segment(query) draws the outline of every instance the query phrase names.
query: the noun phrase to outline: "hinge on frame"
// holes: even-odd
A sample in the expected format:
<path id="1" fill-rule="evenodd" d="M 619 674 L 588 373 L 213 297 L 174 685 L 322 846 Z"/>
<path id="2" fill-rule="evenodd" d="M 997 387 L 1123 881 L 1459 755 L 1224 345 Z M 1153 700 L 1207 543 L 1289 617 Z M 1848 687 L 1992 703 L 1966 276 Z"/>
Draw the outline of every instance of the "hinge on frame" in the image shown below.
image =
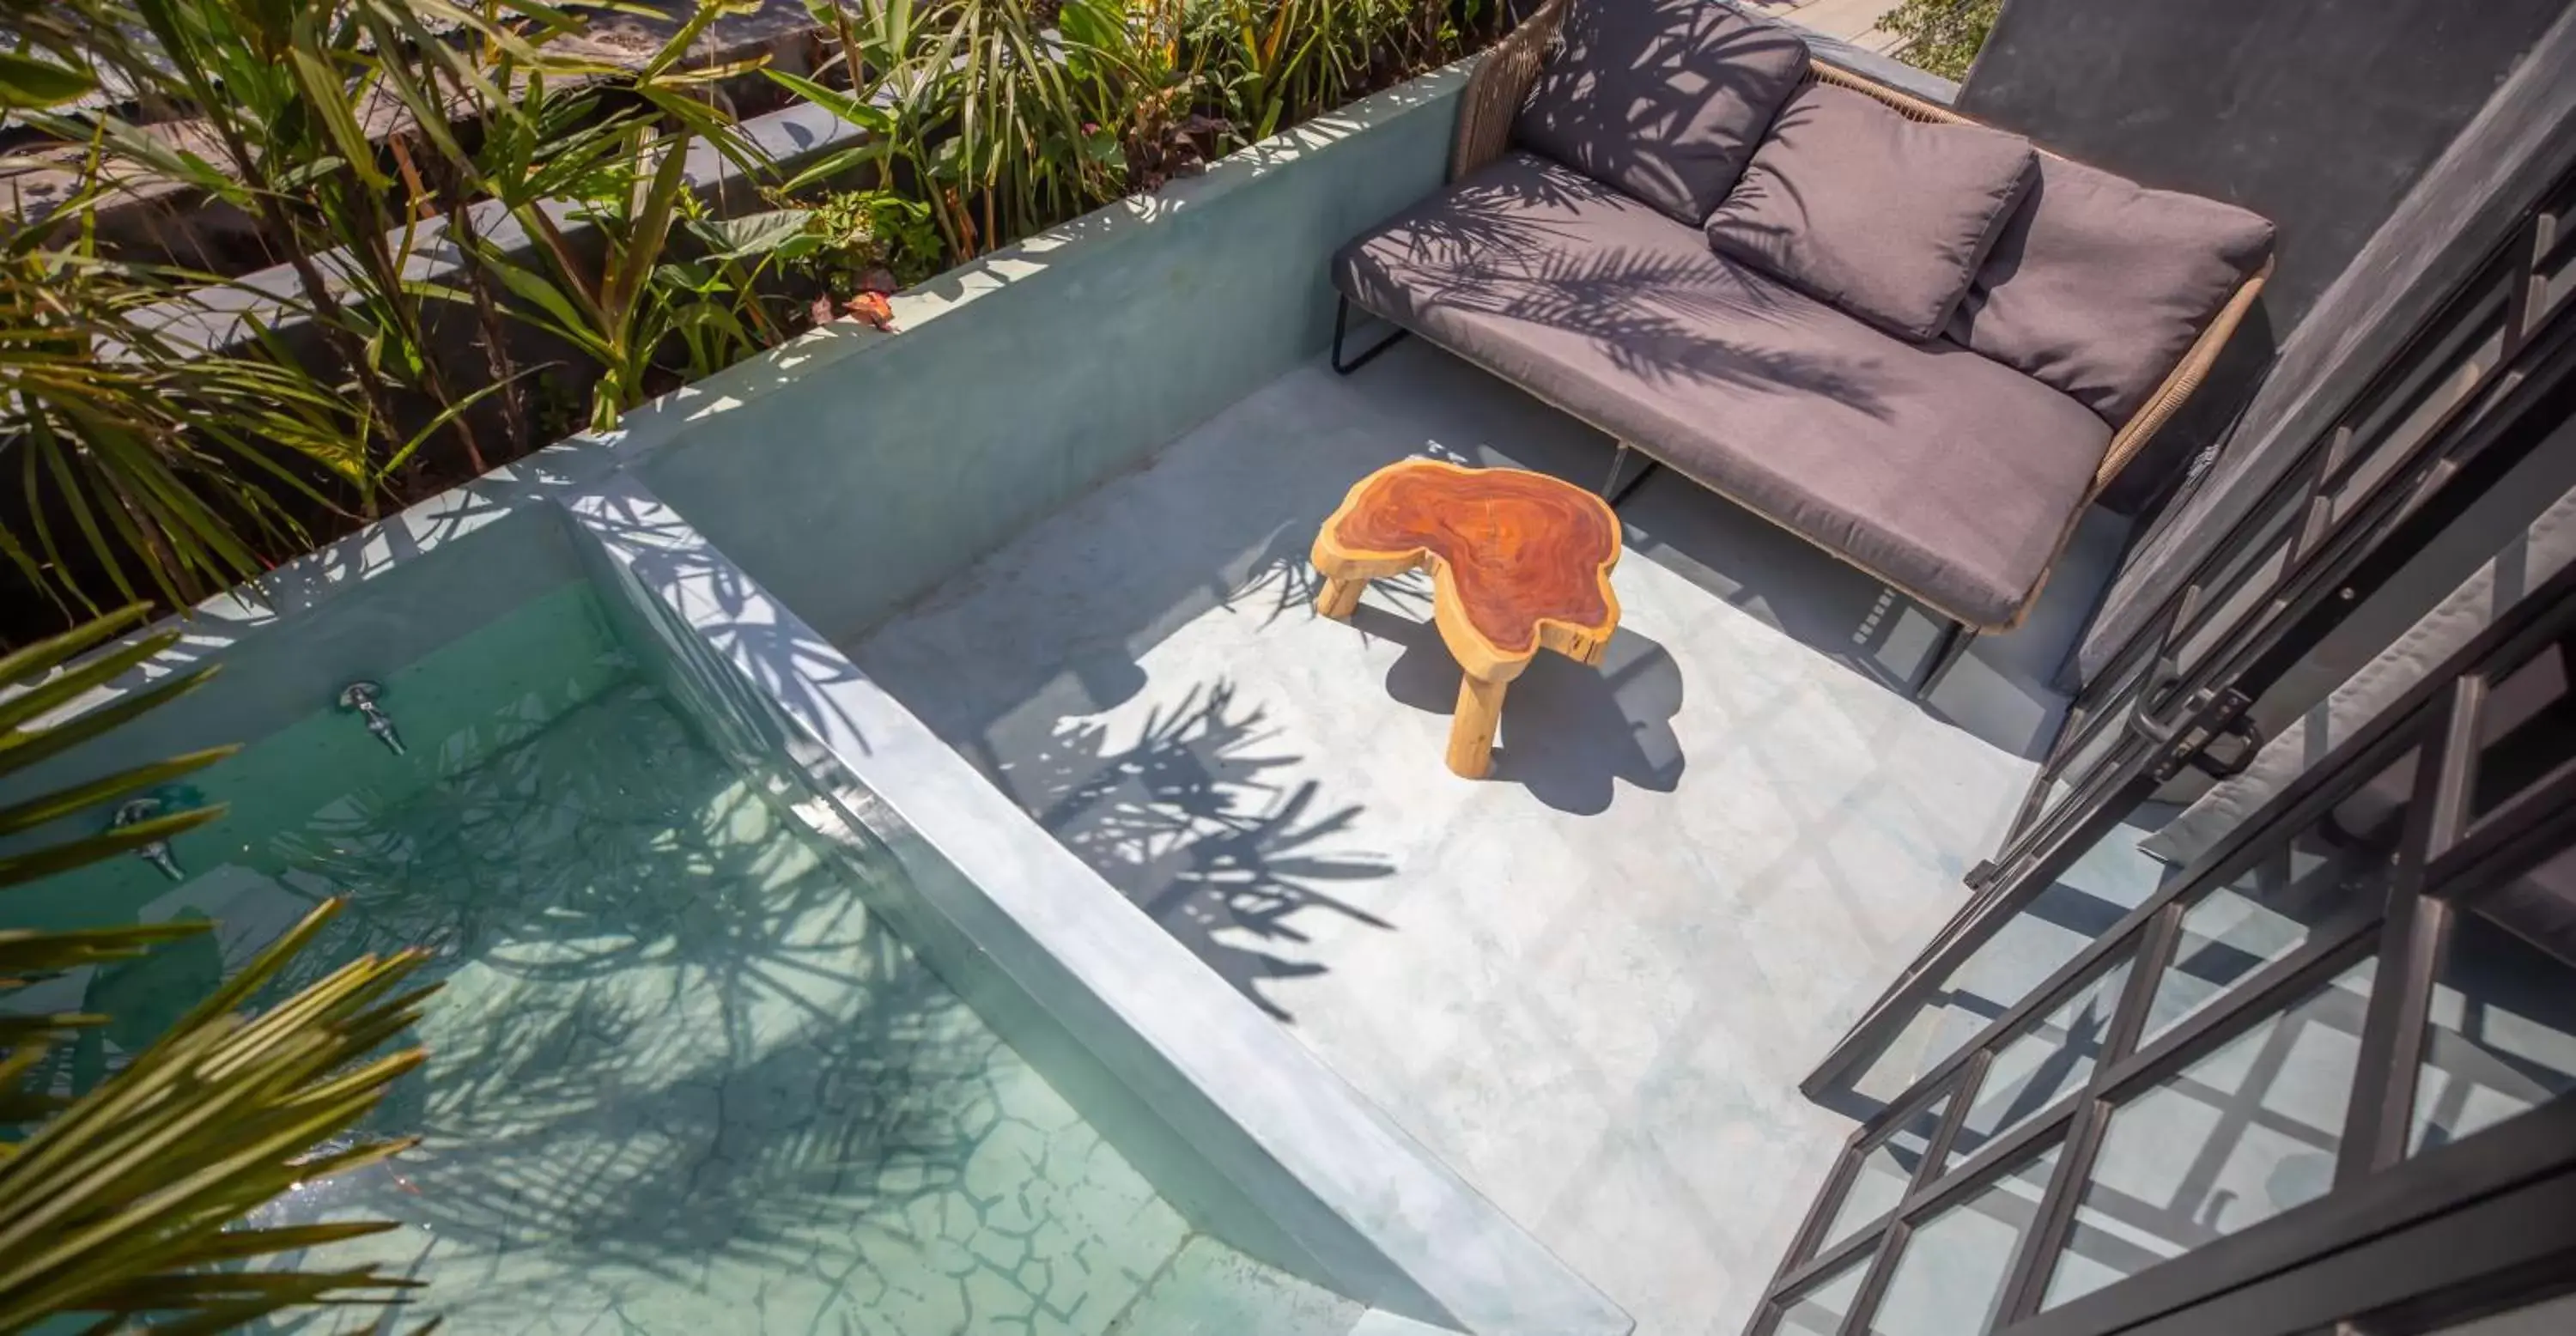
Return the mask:
<path id="1" fill-rule="evenodd" d="M 2253 701 L 2242 692 L 2232 687 L 2212 693 L 2202 692 L 2181 714 L 2181 722 L 2170 730 L 2158 729 L 2148 735 L 2163 746 L 2149 774 L 2159 783 L 2169 780 L 2188 764 L 2215 778 L 2225 778 L 2243 772 L 2266 741 L 2261 730 L 2246 714 Z M 2241 748 L 2234 756 L 2222 758 L 2211 755 L 2208 748 L 2222 737 L 2235 737 Z"/>

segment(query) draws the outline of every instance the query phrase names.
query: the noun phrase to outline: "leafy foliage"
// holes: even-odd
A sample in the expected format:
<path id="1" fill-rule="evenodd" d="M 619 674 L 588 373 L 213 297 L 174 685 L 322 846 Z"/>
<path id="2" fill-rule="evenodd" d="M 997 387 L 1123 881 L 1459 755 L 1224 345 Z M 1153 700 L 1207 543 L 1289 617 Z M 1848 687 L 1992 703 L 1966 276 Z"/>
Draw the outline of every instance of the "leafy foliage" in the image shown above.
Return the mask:
<path id="1" fill-rule="evenodd" d="M 1964 80 L 2002 9 L 2003 0 L 1905 0 L 1878 21 L 1881 27 L 1906 40 L 1898 54 L 1909 64 L 1952 80 Z"/>
<path id="2" fill-rule="evenodd" d="M 309 1272 L 246 1268 L 249 1263 L 393 1228 L 373 1221 L 242 1229 L 234 1221 L 299 1182 L 385 1160 L 409 1144 L 349 1136 L 393 1080 L 425 1060 L 420 1049 L 378 1052 L 412 1024 L 429 989 L 403 988 L 420 954 L 357 958 L 258 1016 L 242 1010 L 338 912 L 336 901 L 318 909 L 121 1068 L 76 1099 L 55 1092 L 48 1059 L 62 1041 L 111 1019 L 92 1013 L 0 1014 L 0 1124 L 18 1124 L 24 1136 L 0 1143 L 0 1332 L 21 1332 L 63 1313 L 97 1318 L 99 1331 L 148 1313 L 159 1331 L 217 1332 L 313 1301 L 386 1301 L 409 1283 L 370 1268 Z M 20 688 L 0 698 L 0 779 L 90 740 L 202 684 L 211 668 L 62 720 L 47 716 L 176 642 L 176 632 L 150 636 L 67 669 L 70 660 L 143 618 L 138 606 L 0 658 L 0 681 Z M 0 929 L 0 997 L 62 971 L 133 959 L 209 929 L 204 921 L 60 932 Z M 50 841 L 0 859 L 0 891 L 168 838 L 221 816 L 219 806 L 154 817 L 106 834 Z M 131 769 L 0 809 L 0 835 L 18 835 L 198 770 L 231 753 L 226 747 Z"/>
<path id="3" fill-rule="evenodd" d="M 538 0 L 0 0 L 0 116 L 76 149 L 79 187 L 45 219 L 0 233 L 0 467 L 18 486 L 0 554 L 71 617 L 113 601 L 189 604 L 307 542 L 308 524 L 341 525 L 533 448 L 575 418 L 602 429 L 643 398 L 769 345 L 790 331 L 798 281 L 887 324 L 883 291 L 1204 165 L 1211 157 L 1463 53 L 1500 21 L 1486 0 L 808 0 L 833 59 L 816 77 L 768 76 L 866 132 L 862 142 L 783 181 L 738 132 L 719 85 L 750 68 L 704 63 L 699 39 L 750 0 L 706 0 L 642 63 L 612 66 L 573 41 L 580 19 Z M 54 1079 L 62 1044 L 111 1021 L 93 1013 L 0 1016 L 0 1159 L 0 1334 L 75 1312 L 106 1329 L 147 1314 L 158 1331 L 219 1331 L 313 1302 L 388 1301 L 408 1282 L 372 1269 L 281 1271 L 263 1264 L 390 1226 L 366 1223 L 244 1229 L 242 1215 L 300 1181 L 383 1160 L 404 1143 L 355 1141 L 353 1130 L 420 1052 L 384 1052 L 418 1017 L 417 953 L 360 957 L 258 1016 L 243 1012 L 338 910 L 328 903 L 105 1081 L 75 1096 Z M 196 687 L 193 673 L 64 719 L 58 713 L 176 640 L 169 632 L 99 651 L 148 614 L 138 605 L 0 657 L 0 779 L 27 769 Z M 0 890 L 147 846 L 220 815 L 203 807 L 79 838 L 44 840 L 48 825 L 182 777 L 226 755 L 218 749 L 133 768 L 0 808 Z M 293 280 L 284 291 L 118 254 L 100 239 L 100 213 L 140 183 L 240 215 Z M 201 922 L 58 933 L 0 930 L 0 997 L 63 971 L 134 959 L 205 931 Z M 691 152 L 718 154 L 766 183 L 769 211 L 718 217 L 687 184 Z M 587 375 L 524 359 L 530 332 L 567 351 Z M 481 362 L 467 366 L 434 334 L 463 322 Z"/>
<path id="4" fill-rule="evenodd" d="M 839 61 L 820 78 L 770 71 L 768 77 L 867 132 L 869 140 L 805 169 L 790 189 L 872 168 L 880 187 L 909 193 L 926 203 L 951 256 L 977 255 L 1135 190 L 1154 188 L 1215 156 L 1461 54 L 1496 21 L 1486 0 L 1066 0 L 1044 7 L 1006 0 L 805 0 L 818 25 L 835 37 Z"/>
<path id="5" fill-rule="evenodd" d="M 942 267 L 943 246 L 927 204 L 897 191 L 877 189 L 831 191 L 820 196 L 809 209 L 789 209 L 761 217 L 776 218 L 800 230 L 801 243 L 782 243 L 780 253 L 790 270 L 810 278 L 832 296 L 879 289 L 890 291 L 924 281 Z"/>
<path id="6" fill-rule="evenodd" d="M 575 424 L 604 430 L 635 404 L 776 342 L 801 325 L 811 285 L 832 301 L 907 283 L 1118 198 L 1195 172 L 1217 155 L 1465 52 L 1501 21 L 1490 0 L 806 0 L 826 57 L 811 77 L 772 69 L 767 77 L 866 131 L 857 144 L 784 178 L 736 128 L 727 91 L 761 62 L 713 63 L 705 41 L 716 21 L 756 0 L 703 0 L 654 52 L 617 64 L 581 40 L 581 15 L 534 0 L 0 0 L 0 115 L 73 150 L 81 186 L 43 222 L 0 236 L 0 470 L 20 493 L 0 514 L 0 554 L 69 618 L 138 598 L 181 607 L 405 501 L 525 453 Z M 237 216 L 292 280 L 282 288 L 121 256 L 97 225 L 138 183 Z M 687 177 L 690 157 L 732 160 L 778 211 L 752 231 L 713 214 Z"/>

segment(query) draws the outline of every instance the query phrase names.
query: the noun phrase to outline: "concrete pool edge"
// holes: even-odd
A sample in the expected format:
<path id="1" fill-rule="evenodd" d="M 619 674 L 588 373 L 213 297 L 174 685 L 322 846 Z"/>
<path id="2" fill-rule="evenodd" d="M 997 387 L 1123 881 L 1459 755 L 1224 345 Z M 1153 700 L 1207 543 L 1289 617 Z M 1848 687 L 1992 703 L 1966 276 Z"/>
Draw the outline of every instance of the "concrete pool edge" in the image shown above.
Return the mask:
<path id="1" fill-rule="evenodd" d="M 1029 523 L 1148 456 L 1201 420 L 1323 351 L 1334 311 L 1323 259 L 1333 246 L 1437 186 L 1471 58 L 1387 89 L 1241 150 L 1150 195 L 1127 198 L 953 269 L 894 299 L 899 336 L 839 320 L 629 411 L 612 431 L 578 433 L 472 481 L 426 498 L 116 642 L 176 630 L 181 642 L 69 708 L 86 708 L 215 659 L 347 672 L 400 656 L 541 592 L 529 570 L 571 579 L 551 503 L 631 472 L 816 626 L 845 639 L 998 547 Z M 1036 336 L 1060 346 L 1115 345 L 1120 375 L 1086 378 L 1059 364 L 1042 385 L 980 343 Z M 256 691 L 236 679 L 211 688 L 237 700 L 228 726 L 251 734 L 303 712 L 309 681 Z M 1061 430 L 1030 433 L 993 406 L 1013 399 L 1044 401 Z M 458 573 L 440 554 L 468 537 L 487 552 L 481 570 Z M 0 784 L 0 794 L 54 781 L 66 757 Z M 1142 313 L 1153 335 L 1110 337 L 1098 322 Z M 907 428 L 942 403 L 967 416 L 930 433 Z M 780 510 L 820 500 L 832 502 L 828 521 L 801 524 Z M 102 753 L 123 756 L 143 735 L 125 730 Z M 1278 264 L 1281 245 L 1302 247 L 1312 264 Z M 320 635 L 332 643 L 288 652 L 278 642 Z M 439 588 L 416 589 L 421 566 L 439 568 Z M 781 457 L 773 450 L 821 445 L 825 454 Z"/>
<path id="2" fill-rule="evenodd" d="M 1116 1028 L 1077 1027 L 1093 1056 L 1153 1104 L 1167 1125 L 1279 1223 L 1303 1251 L 1301 1270 L 1358 1300 L 1403 1316 L 1481 1334 L 1616 1336 L 1633 1328 L 1625 1314 L 1484 1199 L 1011 803 L 969 764 L 638 482 L 615 477 L 563 507 L 602 555 L 754 687 L 791 676 L 799 690 L 767 699 L 868 793 L 874 834 L 887 840 L 943 912 L 1050 1011 L 1102 1011 Z M 1246 1162 L 1240 1137 L 1313 1201 L 1298 1202 Z M 1036 955 L 1013 952 L 1011 938 L 1023 938 Z"/>
<path id="3" fill-rule="evenodd" d="M 844 633 L 933 586 L 1038 517 L 1123 469 L 1324 346 L 1332 308 L 1321 259 L 1341 238 L 1428 190 L 1440 174 L 1464 65 L 1428 74 L 1228 157 L 1203 176 L 1103 209 L 933 280 L 895 303 L 909 340 L 839 323 L 638 409 L 613 433 L 577 436 L 385 518 L 143 633 L 178 630 L 182 643 L 68 708 L 87 708 L 205 663 L 233 670 L 181 707 L 17 776 L 16 793 L 86 770 L 260 735 L 307 712 L 343 680 L 380 672 L 570 581 L 596 578 L 589 552 L 612 505 L 649 521 L 615 538 L 631 552 L 689 555 L 701 578 L 756 593 L 699 604 L 669 567 L 678 602 L 846 771 L 874 786 L 885 837 L 975 946 L 1017 949 L 1016 982 L 1069 1011 L 1076 1041 L 1125 1049 L 1097 1055 L 1239 1184 L 1302 1261 L 1352 1298 L 1411 1318 L 1476 1332 L 1616 1336 L 1630 1321 L 1101 880 L 811 629 L 817 616 Z M 1087 331 L 1121 348 L 1118 374 L 1083 382 L 1071 365 L 1030 389 L 1072 435 L 1022 431 L 972 395 L 947 435 L 861 418 L 865 431 L 797 439 L 800 414 L 841 422 L 946 362 L 989 381 L 997 360 L 977 340 L 1033 337 Z M 1155 323 L 1151 341 L 1100 330 L 1080 302 L 1128 292 L 1142 275 L 1154 297 L 1108 315 Z M 755 551 L 763 580 L 797 585 L 772 599 L 703 528 L 710 517 Z M 902 545 L 916 523 L 950 524 L 948 543 L 922 555 Z M 821 498 L 844 504 L 827 523 L 772 512 Z M 783 460 L 763 452 L 782 442 L 827 450 Z M 953 368 L 917 392 L 926 403 L 961 373 Z"/>

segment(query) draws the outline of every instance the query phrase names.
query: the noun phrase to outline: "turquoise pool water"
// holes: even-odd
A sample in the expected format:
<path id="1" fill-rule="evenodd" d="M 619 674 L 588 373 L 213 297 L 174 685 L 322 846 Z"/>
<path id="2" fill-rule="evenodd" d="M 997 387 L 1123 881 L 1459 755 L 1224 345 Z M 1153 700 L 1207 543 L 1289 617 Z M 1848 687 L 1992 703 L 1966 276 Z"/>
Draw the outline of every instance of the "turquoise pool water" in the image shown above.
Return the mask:
<path id="1" fill-rule="evenodd" d="M 38 917 L 213 918 L 216 934 L 114 972 L 55 983 L 120 1018 L 56 1075 L 71 1084 L 94 1080 L 258 945 L 330 894 L 351 904 L 301 968 L 309 977 L 361 951 L 423 945 L 443 986 L 416 1035 L 433 1060 L 395 1089 L 371 1130 L 424 1138 L 399 1164 L 309 1185 L 264 1211 L 263 1222 L 378 1217 L 402 1228 L 310 1259 L 337 1265 L 365 1258 L 429 1283 L 403 1330 L 435 1312 L 452 1332 L 1210 1333 L 1343 1331 L 1358 1305 L 1254 1264 L 1200 1234 L 870 909 L 869 879 L 898 874 L 817 837 L 778 796 L 794 787 L 720 758 L 624 658 L 581 596 L 527 613 L 574 624 L 496 629 L 446 659 L 457 674 L 510 681 L 481 698 L 459 681 L 394 680 L 386 702 L 413 751 L 395 759 L 345 716 L 317 716 L 205 774 L 206 797 L 242 797 L 264 824 L 229 821 L 176 845 L 187 880 L 173 885 L 130 859 L 43 888 Z"/>

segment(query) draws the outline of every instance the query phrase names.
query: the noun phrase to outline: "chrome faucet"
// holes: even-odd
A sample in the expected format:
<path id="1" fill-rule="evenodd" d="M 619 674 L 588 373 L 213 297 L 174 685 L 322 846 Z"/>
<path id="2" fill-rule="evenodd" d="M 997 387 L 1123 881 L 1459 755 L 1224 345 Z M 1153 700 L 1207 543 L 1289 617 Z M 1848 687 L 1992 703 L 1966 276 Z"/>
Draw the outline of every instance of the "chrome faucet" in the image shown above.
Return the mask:
<path id="1" fill-rule="evenodd" d="M 111 833 L 161 816 L 171 809 L 171 804 L 158 795 L 129 800 L 115 808 L 109 827 Z M 185 881 L 185 874 L 175 860 L 167 840 L 156 839 L 137 847 L 135 854 L 152 865 L 172 882 Z"/>
<path id="2" fill-rule="evenodd" d="M 347 685 L 338 694 L 336 703 L 341 710 L 356 712 L 364 717 L 366 729 L 398 757 L 406 753 L 393 722 L 379 704 L 383 694 L 383 687 L 374 681 L 360 680 Z"/>

